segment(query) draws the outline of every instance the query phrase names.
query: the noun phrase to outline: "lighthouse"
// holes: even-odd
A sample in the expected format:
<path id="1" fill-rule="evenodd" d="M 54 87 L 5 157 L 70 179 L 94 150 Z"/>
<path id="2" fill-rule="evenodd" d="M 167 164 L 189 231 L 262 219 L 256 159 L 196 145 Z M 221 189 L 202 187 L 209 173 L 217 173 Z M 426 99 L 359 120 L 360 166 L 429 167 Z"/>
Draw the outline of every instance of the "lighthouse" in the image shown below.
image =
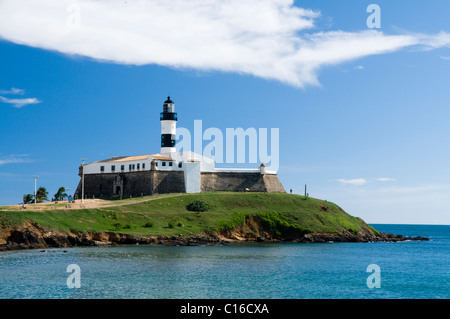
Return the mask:
<path id="1" fill-rule="evenodd" d="M 161 148 L 160 153 L 126 156 L 117 156 L 89 163 L 83 163 L 79 169 L 80 181 L 76 190 L 76 198 L 133 197 L 167 193 L 193 193 L 227 191 L 244 192 L 286 192 L 283 186 L 278 179 L 275 171 L 268 170 L 264 163 L 258 168 L 216 168 L 214 159 L 192 151 L 183 145 L 183 150 L 177 151 L 176 145 L 177 123 L 177 115 L 173 101 L 168 96 L 160 113 L 161 131 Z"/>
<path id="2" fill-rule="evenodd" d="M 163 111 L 160 115 L 161 129 L 161 153 L 172 153 L 176 152 L 176 146 L 175 148 L 176 140 L 176 132 L 177 114 L 175 111 L 175 107 L 174 102 L 170 99 L 170 95 L 167 99 L 163 104 Z"/>

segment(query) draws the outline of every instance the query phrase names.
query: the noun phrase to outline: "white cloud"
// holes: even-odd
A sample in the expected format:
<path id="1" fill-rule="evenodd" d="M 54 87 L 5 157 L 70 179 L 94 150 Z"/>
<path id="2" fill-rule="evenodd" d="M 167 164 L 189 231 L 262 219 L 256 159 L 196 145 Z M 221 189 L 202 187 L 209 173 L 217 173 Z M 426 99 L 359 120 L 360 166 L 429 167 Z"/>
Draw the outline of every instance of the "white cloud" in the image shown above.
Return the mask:
<path id="1" fill-rule="evenodd" d="M 373 179 L 372 180 L 363 178 L 353 179 L 338 179 L 337 181 L 341 182 L 340 183 L 348 185 L 361 186 L 371 182 L 377 181 L 378 182 L 384 182 L 395 181 L 395 179 L 394 178 L 382 177 L 381 178 L 377 178 Z"/>
<path id="2" fill-rule="evenodd" d="M 41 103 L 37 98 L 25 98 L 21 99 L 13 98 L 8 98 L 1 96 L 0 97 L 0 102 L 2 103 L 11 104 L 16 108 L 20 108 L 27 105 Z M 25 94 L 25 90 L 12 87 L 10 90 L 0 90 L 0 94 L 9 95 L 23 95 Z"/>
<path id="3" fill-rule="evenodd" d="M 431 35 L 427 35 L 423 34 L 419 35 L 416 35 L 417 38 L 419 43 L 424 45 L 426 49 L 427 48 L 430 49 L 444 47 L 448 47 L 450 44 L 450 33 L 442 32 L 438 33 L 440 34 Z"/>
<path id="4" fill-rule="evenodd" d="M 359 66 L 355 66 L 354 69 L 359 70 L 364 70 L 364 66 L 358 65 Z"/>
<path id="5" fill-rule="evenodd" d="M 382 182 L 395 181 L 395 179 L 393 178 L 381 177 L 383 178 L 377 178 L 374 180 Z"/>
<path id="6" fill-rule="evenodd" d="M 361 178 L 357 179 L 349 179 L 351 180 L 345 179 L 338 179 L 338 181 L 342 183 L 347 185 L 360 186 L 367 184 L 369 182 L 365 179 Z"/>
<path id="7" fill-rule="evenodd" d="M 14 99 L 6 98 L 2 96 L 0 96 L 0 102 L 8 104 L 12 104 L 14 108 L 21 108 L 24 106 L 32 104 L 37 104 L 42 102 L 36 98 L 30 98 L 18 99 Z"/>
<path id="8" fill-rule="evenodd" d="M 8 155 L 0 158 L 0 165 L 10 164 L 25 163 L 29 163 L 33 161 L 30 159 L 28 154 L 11 154 L 13 155 Z"/>
<path id="9" fill-rule="evenodd" d="M 13 87 L 9 90 L 0 90 L 0 94 L 9 95 L 24 95 L 25 91 L 21 89 L 18 89 Z"/>
<path id="10" fill-rule="evenodd" d="M 315 20 L 321 13 L 293 6 L 294 0 L 190 0 L 116 1 L 62 0 L 0 0 L 0 37 L 16 43 L 117 63 L 135 65 L 156 64 L 171 67 L 210 71 L 235 72 L 283 82 L 295 86 L 318 85 L 318 71 L 325 66 L 334 65 L 372 55 L 393 52 L 414 45 L 419 45 L 430 49 L 450 44 L 450 35 L 443 32 L 433 36 L 408 34 L 386 35 L 379 31 L 371 30 L 356 32 L 335 31 L 305 33 L 315 29 Z"/>
<path id="11" fill-rule="evenodd" d="M 450 61 L 450 56 L 440 56 L 441 59 L 445 60 Z"/>

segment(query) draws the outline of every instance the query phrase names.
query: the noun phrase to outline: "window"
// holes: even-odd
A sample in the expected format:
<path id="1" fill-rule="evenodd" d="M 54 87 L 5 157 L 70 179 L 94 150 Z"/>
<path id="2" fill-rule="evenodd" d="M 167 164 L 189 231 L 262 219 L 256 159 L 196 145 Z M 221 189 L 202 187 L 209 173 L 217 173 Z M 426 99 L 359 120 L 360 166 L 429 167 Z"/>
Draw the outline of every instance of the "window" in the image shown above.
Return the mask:
<path id="1" fill-rule="evenodd" d="M 173 113 L 174 111 L 174 105 L 172 104 L 163 104 L 163 112 L 166 113 Z"/>
<path id="2" fill-rule="evenodd" d="M 111 171 L 114 172 L 115 172 L 115 165 L 112 165 L 111 167 Z"/>
<path id="3" fill-rule="evenodd" d="M 137 164 L 137 170 L 141 169 L 140 168 L 140 164 Z"/>
<path id="4" fill-rule="evenodd" d="M 181 168 L 182 168 L 182 162 L 179 162 L 178 167 Z"/>
<path id="5" fill-rule="evenodd" d="M 163 161 L 162 164 L 162 166 L 166 166 L 166 162 Z"/>
<path id="6" fill-rule="evenodd" d="M 132 169 L 132 165 L 130 163 L 129 165 L 129 171 L 133 170 Z"/>
<path id="7" fill-rule="evenodd" d="M 173 166 L 173 162 L 169 162 L 169 166 Z"/>
<path id="8" fill-rule="evenodd" d="M 135 168 L 135 164 L 133 164 L 132 167 L 133 171 Z"/>
<path id="9" fill-rule="evenodd" d="M 125 167 L 125 165 L 121 165 L 121 171 L 124 171 Z"/>
<path id="10" fill-rule="evenodd" d="M 158 165 L 158 162 L 156 160 L 155 164 L 157 168 Z"/>
<path id="11" fill-rule="evenodd" d="M 104 172 L 104 168 L 106 167 L 102 166 L 100 168 L 101 173 L 102 172 Z"/>
<path id="12" fill-rule="evenodd" d="M 145 167 L 145 163 L 142 163 L 142 168 L 144 171 Z"/>

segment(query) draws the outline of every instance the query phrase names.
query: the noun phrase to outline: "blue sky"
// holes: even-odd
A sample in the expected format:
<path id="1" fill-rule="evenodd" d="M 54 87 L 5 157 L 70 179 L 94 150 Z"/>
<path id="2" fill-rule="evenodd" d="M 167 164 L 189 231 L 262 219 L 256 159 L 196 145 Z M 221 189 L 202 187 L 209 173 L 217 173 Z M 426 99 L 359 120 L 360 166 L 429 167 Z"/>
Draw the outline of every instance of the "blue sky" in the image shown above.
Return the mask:
<path id="1" fill-rule="evenodd" d="M 48 1 L 37 10 L 27 1 L 0 1 L 0 107 L 2 112 L 0 143 L 0 205 L 17 204 L 25 193 L 32 193 L 34 189 L 33 175 L 39 175 L 38 184 L 46 187 L 52 196 L 61 185 L 74 191 L 79 180 L 78 169 L 82 156 L 90 162 L 114 156 L 149 154 L 160 150 L 160 130 L 159 115 L 163 102 L 169 94 L 175 102 L 180 126 L 192 129 L 194 119 L 202 119 L 204 128 L 278 128 L 280 132 L 280 158 L 279 177 L 286 189 L 302 194 L 306 183 L 310 196 L 335 202 L 351 214 L 372 223 L 399 223 L 450 224 L 450 174 L 448 166 L 450 151 L 446 144 L 450 131 L 450 44 L 449 1 L 296 1 L 292 7 L 290 1 L 249 1 L 248 8 L 242 8 L 233 0 L 219 8 L 221 13 L 209 19 L 218 10 L 211 0 L 193 0 L 187 9 L 180 1 L 173 1 L 170 9 L 157 0 L 153 11 L 140 8 L 148 2 L 128 1 L 133 14 L 123 11 L 122 19 L 108 20 L 117 8 L 96 8 L 83 1 Z M 142 21 L 148 21 L 158 12 L 167 12 L 169 21 L 183 21 L 181 35 L 174 29 L 153 30 L 137 17 L 135 12 L 143 12 Z M 381 29 L 368 30 L 366 6 L 377 3 L 381 9 Z M 78 9 L 81 25 L 66 34 L 57 25 Z M 93 16 L 104 20 L 101 26 L 92 22 Z M 204 20 L 197 17 L 206 10 Z M 67 10 L 73 2 L 79 6 Z M 137 22 L 128 29 L 135 16 Z M 250 17 L 245 10 L 256 13 Z M 39 19 L 49 21 L 44 26 Z"/>

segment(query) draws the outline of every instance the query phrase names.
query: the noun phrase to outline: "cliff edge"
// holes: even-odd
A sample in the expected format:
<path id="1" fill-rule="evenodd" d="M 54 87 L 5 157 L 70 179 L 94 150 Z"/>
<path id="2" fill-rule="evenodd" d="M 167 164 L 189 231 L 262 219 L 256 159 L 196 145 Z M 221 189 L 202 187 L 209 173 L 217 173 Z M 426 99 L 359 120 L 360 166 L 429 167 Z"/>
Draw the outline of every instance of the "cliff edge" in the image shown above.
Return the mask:
<path id="1" fill-rule="evenodd" d="M 149 196 L 138 200 L 121 200 L 107 202 L 107 205 L 96 208 L 73 209 L 68 206 L 37 206 L 30 205 L 25 209 L 0 208 L 0 250 L 35 248 L 131 244 L 193 245 L 204 244 L 223 244 L 236 241 L 295 242 L 307 243 L 314 242 L 360 242 L 383 241 L 428 240 L 423 237 L 412 238 L 389 234 L 380 233 L 361 219 L 348 214 L 337 205 L 328 201 L 284 193 L 211 192 L 195 194 L 173 194 L 162 197 Z M 203 202 L 208 209 L 200 212 L 187 210 L 187 206 L 194 201 Z"/>

